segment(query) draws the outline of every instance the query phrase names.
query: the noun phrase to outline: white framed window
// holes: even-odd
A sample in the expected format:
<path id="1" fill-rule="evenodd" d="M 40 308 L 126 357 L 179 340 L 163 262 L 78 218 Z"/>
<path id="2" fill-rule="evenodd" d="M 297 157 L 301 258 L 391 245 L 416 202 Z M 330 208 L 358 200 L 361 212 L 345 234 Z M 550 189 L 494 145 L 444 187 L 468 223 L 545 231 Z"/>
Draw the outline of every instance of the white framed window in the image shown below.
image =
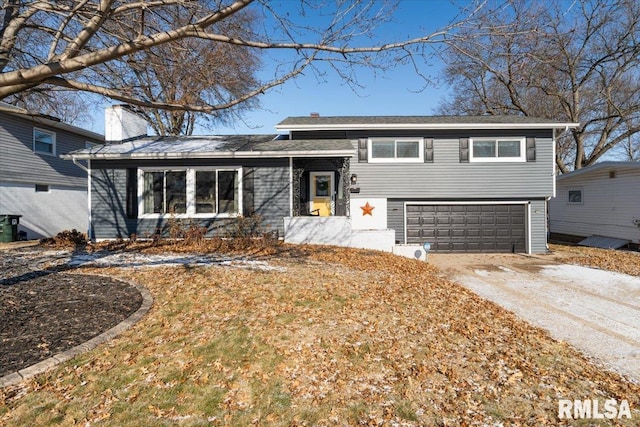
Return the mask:
<path id="1" fill-rule="evenodd" d="M 503 138 L 470 138 L 470 151 L 469 162 L 526 162 L 526 139 L 523 137 L 507 137 Z"/>
<path id="2" fill-rule="evenodd" d="M 143 217 L 154 217 L 167 215 L 190 217 L 233 216 L 241 215 L 241 168 L 204 168 L 164 169 L 147 168 L 138 170 L 138 199 L 139 211 Z"/>
<path id="3" fill-rule="evenodd" d="M 41 154 L 56 155 L 56 136 L 55 132 L 50 131 L 37 128 L 34 128 L 33 133 L 33 152 Z"/>
<path id="4" fill-rule="evenodd" d="M 583 204 L 583 190 L 578 188 L 574 189 L 569 189 L 568 192 L 567 203 L 570 204 Z"/>
<path id="5" fill-rule="evenodd" d="M 424 162 L 424 138 L 370 138 L 368 145 L 368 162 L 373 163 L 397 162 L 402 163 L 411 163 Z"/>

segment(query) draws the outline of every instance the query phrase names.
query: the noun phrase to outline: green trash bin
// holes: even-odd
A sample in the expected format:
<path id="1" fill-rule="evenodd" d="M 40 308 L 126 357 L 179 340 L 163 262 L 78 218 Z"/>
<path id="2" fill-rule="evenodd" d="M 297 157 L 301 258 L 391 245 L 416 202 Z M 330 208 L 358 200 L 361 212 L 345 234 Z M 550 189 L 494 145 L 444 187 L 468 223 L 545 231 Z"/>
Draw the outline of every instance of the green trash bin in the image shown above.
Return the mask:
<path id="1" fill-rule="evenodd" d="M 18 237 L 18 231 L 19 219 L 22 215 L 4 215 L 0 214 L 0 242 L 5 243 L 16 241 Z"/>

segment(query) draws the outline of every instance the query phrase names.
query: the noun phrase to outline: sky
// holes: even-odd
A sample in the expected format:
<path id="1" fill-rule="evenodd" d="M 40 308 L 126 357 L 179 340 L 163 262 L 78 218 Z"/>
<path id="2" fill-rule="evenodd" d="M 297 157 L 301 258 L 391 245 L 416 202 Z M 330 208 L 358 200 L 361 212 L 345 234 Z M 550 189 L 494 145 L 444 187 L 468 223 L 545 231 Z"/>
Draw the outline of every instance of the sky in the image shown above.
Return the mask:
<path id="1" fill-rule="evenodd" d="M 447 93 L 446 85 L 435 82 L 425 88 L 425 82 L 410 65 L 397 65 L 382 74 L 374 75 L 373 70 L 359 69 L 357 76 L 359 85 L 364 86 L 355 92 L 331 70 L 322 81 L 309 72 L 268 91 L 259 97 L 259 108 L 243 113 L 243 120 L 234 121 L 233 126 L 218 126 L 213 129 L 197 128 L 195 134 L 266 134 L 277 133 L 274 126 L 289 116 L 306 116 L 313 112 L 325 116 L 354 115 L 427 115 L 433 114 L 443 96 Z M 465 4 L 465 0 L 457 0 L 455 5 L 451 0 L 399 0 L 399 6 L 393 16 L 393 21 L 381 26 L 375 31 L 380 40 L 371 40 L 372 44 L 422 36 L 446 25 L 458 15 L 460 3 Z M 104 130 L 103 109 L 108 103 L 97 106 L 89 129 L 102 134 Z M 442 65 L 434 58 L 431 64 L 420 64 L 420 72 L 436 79 Z M 280 0 L 277 5 L 284 8 L 295 4 L 294 0 Z M 265 68 L 263 78 L 269 75 L 269 57 L 264 57 Z M 309 24 L 313 24 L 316 18 L 307 16 Z"/>

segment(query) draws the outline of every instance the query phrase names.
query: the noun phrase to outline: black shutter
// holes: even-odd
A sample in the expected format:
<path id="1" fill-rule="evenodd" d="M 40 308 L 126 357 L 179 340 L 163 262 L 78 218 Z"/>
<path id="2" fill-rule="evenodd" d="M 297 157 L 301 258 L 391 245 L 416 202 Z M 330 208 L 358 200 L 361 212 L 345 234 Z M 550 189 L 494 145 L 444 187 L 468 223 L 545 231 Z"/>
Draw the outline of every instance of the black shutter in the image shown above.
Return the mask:
<path id="1" fill-rule="evenodd" d="M 243 201 L 242 199 L 243 213 L 244 216 L 249 216 L 255 213 L 254 193 L 254 188 L 255 168 L 243 168 L 242 189 Z"/>
<path id="2" fill-rule="evenodd" d="M 433 138 L 425 138 L 424 141 L 424 162 L 429 163 L 433 162 Z"/>
<path id="3" fill-rule="evenodd" d="M 459 154 L 460 162 L 469 162 L 469 138 L 460 138 L 459 141 Z"/>
<path id="4" fill-rule="evenodd" d="M 126 217 L 129 219 L 133 219 L 137 218 L 138 214 L 137 186 L 137 174 L 138 172 L 136 168 L 127 168 L 126 171 Z"/>
<path id="5" fill-rule="evenodd" d="M 368 161 L 367 139 L 368 138 L 360 138 L 358 141 L 358 162 L 363 163 L 367 163 Z"/>
<path id="6" fill-rule="evenodd" d="M 532 162 L 536 161 L 536 139 L 533 137 L 527 137 L 526 140 L 526 158 L 527 162 Z"/>

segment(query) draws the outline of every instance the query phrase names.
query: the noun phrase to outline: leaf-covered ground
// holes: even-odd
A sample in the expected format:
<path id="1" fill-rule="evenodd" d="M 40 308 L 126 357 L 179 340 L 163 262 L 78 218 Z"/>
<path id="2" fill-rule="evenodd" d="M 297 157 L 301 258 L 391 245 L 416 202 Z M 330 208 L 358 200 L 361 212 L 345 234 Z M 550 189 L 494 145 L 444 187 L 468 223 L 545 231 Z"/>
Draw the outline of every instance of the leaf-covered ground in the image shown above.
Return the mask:
<path id="1" fill-rule="evenodd" d="M 221 266 L 188 266 L 126 269 L 106 268 L 98 271 L 144 284 L 153 294 L 154 306 L 142 321 L 116 339 L 18 387 L 0 391 L 0 424 L 11 426 L 36 425 L 105 425 L 109 426 L 206 425 L 516 425 L 558 425 L 558 399 L 627 399 L 634 418 L 601 422 L 636 426 L 640 415 L 640 387 L 593 365 L 576 351 L 443 277 L 430 265 L 384 253 L 332 248 L 299 248 L 283 254 L 269 254 L 269 263 L 281 269 L 246 270 Z M 571 425 L 590 425 L 573 420 Z"/>
<path id="2" fill-rule="evenodd" d="M 617 250 L 610 250 L 597 248 L 578 246 L 556 245 L 550 245 L 551 250 L 562 253 L 562 259 L 565 262 L 614 271 L 635 276 L 640 276 L 640 252 Z"/>

